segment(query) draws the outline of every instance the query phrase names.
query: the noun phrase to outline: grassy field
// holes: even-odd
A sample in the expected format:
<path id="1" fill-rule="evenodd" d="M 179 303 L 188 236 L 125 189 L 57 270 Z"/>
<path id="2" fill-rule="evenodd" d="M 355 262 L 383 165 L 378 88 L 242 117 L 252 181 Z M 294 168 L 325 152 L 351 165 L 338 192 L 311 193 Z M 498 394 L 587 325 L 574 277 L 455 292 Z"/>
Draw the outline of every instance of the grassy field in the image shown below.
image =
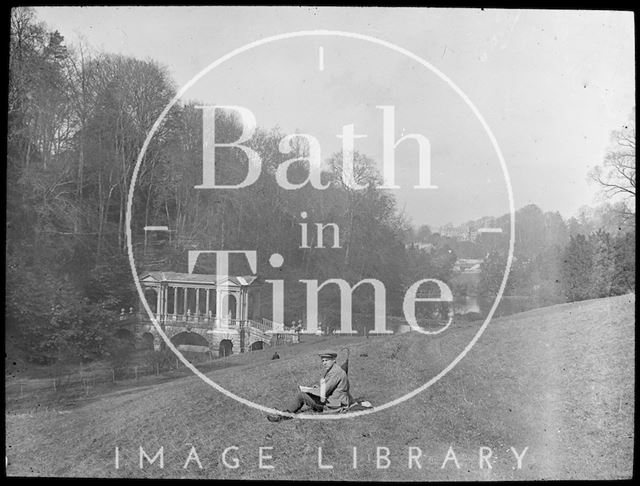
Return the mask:
<path id="1" fill-rule="evenodd" d="M 391 408 L 367 416 L 333 421 L 291 420 L 275 424 L 268 422 L 264 413 L 231 400 L 194 376 L 109 390 L 73 407 L 18 410 L 6 414 L 7 475 L 37 476 L 335 480 L 484 480 L 629 478 L 632 472 L 634 416 L 635 295 L 548 307 L 494 320 L 472 350 L 450 373 L 418 396 Z M 211 379 L 239 395 L 267 406 L 281 407 L 299 383 L 314 382 L 320 371 L 317 349 L 349 347 L 351 354 L 349 374 L 354 395 L 380 405 L 403 395 L 429 380 L 458 355 L 475 333 L 481 323 L 454 323 L 448 331 L 435 337 L 413 333 L 366 339 L 362 337 L 308 339 L 304 344 L 278 349 L 281 360 L 270 361 L 273 349 L 225 358 L 231 365 L 206 373 Z M 138 468 L 140 446 L 151 458 L 163 447 L 164 467 L 156 463 Z M 230 446 L 238 447 L 228 453 L 227 462 L 232 465 L 237 457 L 238 467 L 232 470 L 223 463 L 222 452 Z M 490 467 L 479 467 L 479 452 L 487 453 L 491 449 Z M 527 447 L 519 470 L 511 447 L 519 454 Z M 322 463 L 332 469 L 318 467 L 318 449 L 322 448 Z M 263 465 L 274 469 L 260 469 L 259 448 L 263 447 Z M 377 449 L 389 459 L 376 464 Z M 416 461 L 409 468 L 409 453 L 421 457 Z M 119 469 L 115 468 L 115 447 L 119 449 Z M 353 448 L 358 451 L 355 470 Z"/>

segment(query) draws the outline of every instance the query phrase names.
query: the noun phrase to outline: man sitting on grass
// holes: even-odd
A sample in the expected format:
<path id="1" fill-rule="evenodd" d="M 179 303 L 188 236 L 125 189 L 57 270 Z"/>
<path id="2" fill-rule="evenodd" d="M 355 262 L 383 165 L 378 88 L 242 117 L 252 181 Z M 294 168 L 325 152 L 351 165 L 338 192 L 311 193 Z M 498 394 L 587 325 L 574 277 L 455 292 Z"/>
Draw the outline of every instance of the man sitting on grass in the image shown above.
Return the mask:
<path id="1" fill-rule="evenodd" d="M 337 353 L 329 351 L 319 354 L 325 371 L 323 376 L 320 381 L 320 385 L 315 385 L 312 387 L 302 387 L 295 397 L 282 412 L 297 413 L 306 405 L 313 411 L 334 413 L 338 412 L 354 403 L 354 400 L 349 392 L 349 382 L 348 377 L 344 370 L 340 366 L 336 364 Z M 282 420 L 286 420 L 293 417 L 281 415 L 268 415 L 267 419 L 272 422 L 278 422 Z"/>

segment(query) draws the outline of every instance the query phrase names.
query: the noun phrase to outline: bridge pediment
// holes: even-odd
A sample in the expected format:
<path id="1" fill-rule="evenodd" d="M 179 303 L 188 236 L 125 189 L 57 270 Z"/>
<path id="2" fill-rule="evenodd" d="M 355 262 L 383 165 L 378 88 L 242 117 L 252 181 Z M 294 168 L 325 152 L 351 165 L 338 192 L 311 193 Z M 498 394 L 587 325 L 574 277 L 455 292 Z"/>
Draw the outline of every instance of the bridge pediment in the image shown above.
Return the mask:
<path id="1" fill-rule="evenodd" d="M 161 280 L 157 278 L 152 274 L 147 274 L 140 278 L 141 283 L 142 282 L 149 283 L 156 283 L 161 281 Z"/>

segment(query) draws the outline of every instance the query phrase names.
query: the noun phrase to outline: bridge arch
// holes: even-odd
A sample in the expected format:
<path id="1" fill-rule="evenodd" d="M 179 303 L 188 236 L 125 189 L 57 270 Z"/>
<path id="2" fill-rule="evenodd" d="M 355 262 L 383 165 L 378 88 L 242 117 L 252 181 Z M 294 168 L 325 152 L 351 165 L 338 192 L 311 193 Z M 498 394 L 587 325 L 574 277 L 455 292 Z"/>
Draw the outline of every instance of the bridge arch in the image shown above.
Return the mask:
<path id="1" fill-rule="evenodd" d="M 220 343 L 219 348 L 219 357 L 224 357 L 233 354 L 233 343 L 231 340 L 227 339 L 223 339 Z"/>
<path id="2" fill-rule="evenodd" d="M 132 344 L 135 343 L 135 337 L 134 333 L 129 330 L 125 328 L 119 328 L 115 333 L 115 337 L 122 340 L 126 341 Z"/>
<path id="3" fill-rule="evenodd" d="M 148 349 L 154 349 L 154 342 L 155 338 L 153 334 L 150 332 L 143 332 L 141 336 L 142 341 L 143 345 L 143 348 Z"/>
<path id="4" fill-rule="evenodd" d="M 176 334 L 171 338 L 171 342 L 176 346 L 182 345 L 183 344 L 188 345 L 205 346 L 209 347 L 209 342 L 201 334 L 194 332 L 184 331 Z"/>
<path id="5" fill-rule="evenodd" d="M 186 333 L 190 333 L 197 334 L 206 339 L 208 334 L 209 328 L 196 326 L 169 325 L 165 325 L 164 332 L 168 338 L 172 339 L 179 334 Z M 153 325 L 145 326 L 145 330 L 153 332 Z"/>
<path id="6" fill-rule="evenodd" d="M 259 340 L 254 342 L 251 345 L 251 351 L 255 351 L 264 349 L 266 346 L 264 342 Z"/>

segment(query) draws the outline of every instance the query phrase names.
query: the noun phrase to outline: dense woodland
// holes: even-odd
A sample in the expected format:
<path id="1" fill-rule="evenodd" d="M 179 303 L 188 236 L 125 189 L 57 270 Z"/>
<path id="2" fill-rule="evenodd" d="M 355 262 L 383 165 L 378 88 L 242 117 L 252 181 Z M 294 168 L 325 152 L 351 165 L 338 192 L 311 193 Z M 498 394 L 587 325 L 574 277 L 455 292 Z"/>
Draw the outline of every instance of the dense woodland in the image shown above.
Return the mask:
<path id="1" fill-rule="evenodd" d="M 32 361 L 44 363 L 72 359 L 88 360 L 117 355 L 122 344 L 112 334 L 121 308 L 139 307 L 127 256 L 125 215 L 133 168 L 150 127 L 177 90 L 166 69 L 154 62 L 95 52 L 85 46 L 69 47 L 61 35 L 38 21 L 32 9 L 19 8 L 12 10 L 9 67 L 7 154 L 7 265 L 6 308 L 8 345 L 22 349 Z M 504 272 L 508 235 L 470 243 L 443 237 L 424 226 L 417 229 L 400 213 L 392 196 L 380 189 L 375 164 L 364 155 L 356 154 L 356 180 L 370 183 L 368 190 L 354 190 L 345 184 L 337 155 L 330 160 L 322 179 L 331 185 L 322 191 L 307 186 L 295 191 L 284 190 L 275 182 L 275 168 L 293 156 L 277 150 L 282 135 L 275 129 L 260 129 L 250 143 L 263 157 L 262 175 L 255 184 L 241 190 L 194 190 L 202 181 L 202 111 L 193 103 L 179 103 L 171 110 L 147 149 L 136 183 L 131 226 L 138 270 L 159 269 L 186 272 L 188 249 L 257 250 L 260 279 L 284 279 L 286 291 L 285 316 L 287 321 L 304 316 L 305 288 L 298 279 L 342 278 L 353 284 L 365 278 L 377 278 L 386 285 L 388 314 L 400 316 L 405 289 L 420 278 L 438 278 L 449 283 L 456 258 L 484 258 L 479 288 L 452 287 L 457 297 L 478 291 L 484 312 L 494 297 Z M 529 296 L 529 307 L 624 293 L 635 289 L 635 215 L 628 201 L 585 210 L 577 217 L 566 221 L 557 213 L 544 213 L 534 205 L 520 209 L 516 216 L 516 256 L 505 296 Z M 334 222 L 340 229 L 340 248 L 331 248 L 331 230 L 326 231 L 324 250 L 300 248 L 300 212 L 307 212 L 307 224 Z M 232 150 L 222 153 L 218 176 L 229 183 L 241 181 L 246 171 L 246 160 Z M 339 326 L 339 293 L 328 288 L 320 294 L 325 323 Z M 216 141 L 234 141 L 240 130 L 234 117 L 220 114 L 216 121 Z M 365 317 L 373 312 L 373 294 L 364 285 L 355 292 L 354 313 Z M 172 231 L 169 239 L 145 243 L 143 228 L 148 225 L 167 225 Z M 302 160 L 289 167 L 290 181 L 305 181 L 309 169 Z M 468 223 L 479 226 L 489 223 L 508 231 L 508 214 Z M 202 257 L 195 271 L 214 274 L 214 261 Z M 280 270 L 268 264 L 271 253 L 281 253 L 285 262 Z M 270 317 L 269 286 L 265 285 L 261 314 Z M 232 273 L 249 273 L 240 261 L 232 261 Z M 633 129 L 633 189 L 635 198 L 635 125 Z M 303 158 L 306 148 L 301 144 L 293 150 Z"/>

